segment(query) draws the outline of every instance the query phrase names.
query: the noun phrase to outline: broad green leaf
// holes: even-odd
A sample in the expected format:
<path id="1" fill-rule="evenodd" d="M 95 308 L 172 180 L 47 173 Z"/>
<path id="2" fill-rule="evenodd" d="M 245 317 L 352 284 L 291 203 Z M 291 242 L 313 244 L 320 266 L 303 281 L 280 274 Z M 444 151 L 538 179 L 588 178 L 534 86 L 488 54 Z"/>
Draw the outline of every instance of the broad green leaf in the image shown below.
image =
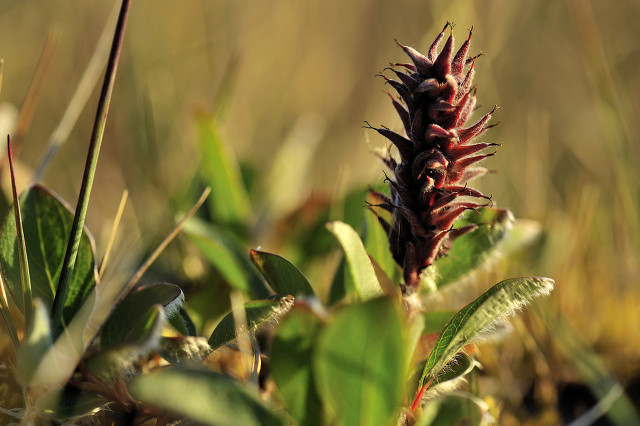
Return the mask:
<path id="1" fill-rule="evenodd" d="M 148 312 L 136 325 L 134 330 L 128 338 L 126 343 L 104 349 L 96 355 L 89 359 L 86 364 L 93 375 L 106 382 L 113 382 L 133 372 L 137 363 L 141 357 L 148 356 L 151 351 L 155 350 L 159 347 L 162 330 L 166 322 L 165 309 L 160 305 L 155 305 Z"/>
<path id="2" fill-rule="evenodd" d="M 286 259 L 278 255 L 256 250 L 250 250 L 250 256 L 252 261 L 264 277 L 273 290 L 278 294 L 289 294 L 297 297 L 298 295 L 314 297 L 315 293 L 304 275 L 290 262 Z"/>
<path id="3" fill-rule="evenodd" d="M 244 305 L 248 330 L 250 333 L 254 333 L 260 327 L 266 325 L 274 325 L 276 320 L 285 313 L 293 306 L 294 300 L 293 296 L 288 295 L 286 296 L 275 296 L 271 299 L 250 302 Z M 236 337 L 236 326 L 232 311 L 223 318 L 214 330 L 209 339 L 209 344 L 214 350 L 223 345 L 231 343 Z"/>
<path id="4" fill-rule="evenodd" d="M 49 319 L 49 313 L 43 302 L 39 298 L 34 300 L 34 317 L 32 323 L 28 325 L 26 336 L 22 340 L 16 356 L 16 367 L 18 380 L 21 384 L 28 385 L 30 384 L 44 356 L 53 345 L 53 341 Z"/>
<path id="5" fill-rule="evenodd" d="M 405 361 L 402 323 L 394 303 L 390 298 L 380 298 L 360 304 L 347 305 L 336 312 L 331 322 L 320 335 L 314 359 L 313 369 L 319 392 L 330 415 L 330 424 L 345 425 L 363 425 L 374 426 L 391 424 L 397 413 L 403 393 L 404 359 Z"/>
<path id="6" fill-rule="evenodd" d="M 70 209 L 56 196 L 42 186 L 35 185 L 21 195 L 21 209 L 33 295 L 43 301 L 47 311 L 51 310 L 73 219 Z M 71 278 L 68 294 L 64 309 L 64 320 L 67 325 L 95 285 L 97 274 L 95 264 L 94 247 L 92 238 L 85 228 L 81 239 L 75 268 Z M 0 259 L 7 286 L 20 311 L 24 311 L 18 255 L 14 214 L 11 210 L 4 222 L 0 242 Z"/>
<path id="7" fill-rule="evenodd" d="M 315 313 L 303 306 L 295 308 L 284 317 L 277 328 L 272 344 L 271 357 L 271 371 L 279 394 L 286 404 L 289 413 L 298 426 L 313 426 L 322 424 L 322 403 L 316 387 L 312 363 L 317 335 L 321 328 L 321 324 Z"/>
<path id="8" fill-rule="evenodd" d="M 287 423 L 262 401 L 257 391 L 245 383 L 212 372 L 186 369 L 168 368 L 135 377 L 128 386 L 129 392 L 135 399 L 147 404 L 191 419 L 200 424 L 220 426 L 283 426 Z"/>
<path id="9" fill-rule="evenodd" d="M 473 224 L 479 225 L 477 229 L 456 239 L 447 255 L 435 261 L 433 265 L 437 273 L 436 284 L 439 288 L 452 283 L 460 279 L 488 260 L 496 246 L 506 235 L 514 220 L 513 216 L 509 211 L 485 207 L 479 209 L 480 215 L 474 211 L 468 211 L 454 224 L 454 228 L 460 228 L 466 225 Z"/>
<path id="10" fill-rule="evenodd" d="M 87 416 L 94 414 L 112 402 L 98 394 L 80 391 L 70 386 L 60 390 L 58 389 L 49 391 L 42 395 L 36 402 L 36 407 L 44 418 L 54 420 L 74 419 Z"/>
<path id="11" fill-rule="evenodd" d="M 442 331 L 425 365 L 420 382 L 420 388 L 435 378 L 446 364 L 467 344 L 498 321 L 513 313 L 536 297 L 547 294 L 552 290 L 554 281 L 548 278 L 515 278 L 503 281 L 497 284 L 457 313 Z"/>
<path id="12" fill-rule="evenodd" d="M 189 334 L 180 310 L 184 302 L 184 295 L 181 289 L 176 285 L 164 283 L 156 283 L 134 290 L 121 302 L 115 308 L 103 326 L 100 338 L 101 346 L 103 350 L 110 348 L 123 343 L 134 343 L 147 338 L 144 334 L 148 330 L 146 327 L 155 305 L 162 305 L 170 323 L 180 332 L 185 335 Z"/>
<path id="13" fill-rule="evenodd" d="M 248 194 L 242 182 L 239 166 L 229 148 L 222 140 L 219 134 L 217 124 L 213 118 L 201 115 L 198 119 L 198 125 L 202 162 L 200 166 L 200 171 L 212 189 L 209 205 L 213 218 L 225 224 L 242 225 L 246 224 L 251 214 Z"/>
<path id="14" fill-rule="evenodd" d="M 247 255 L 247 251 L 243 244 L 232 235 L 210 224 L 196 218 L 192 218 L 185 224 L 184 229 L 190 239 L 200 250 L 209 262 L 227 281 L 233 287 L 249 295 L 254 299 L 262 299 L 270 296 L 274 293 L 269 288 L 259 272 L 252 263 Z"/>
<path id="15" fill-rule="evenodd" d="M 378 281 L 373 267 L 367 253 L 361 240 L 357 233 L 348 225 L 342 222 L 336 221 L 326 225 L 330 231 L 338 240 L 342 246 L 347 262 L 348 269 L 353 280 L 356 291 L 362 301 L 371 300 L 384 294 Z"/>

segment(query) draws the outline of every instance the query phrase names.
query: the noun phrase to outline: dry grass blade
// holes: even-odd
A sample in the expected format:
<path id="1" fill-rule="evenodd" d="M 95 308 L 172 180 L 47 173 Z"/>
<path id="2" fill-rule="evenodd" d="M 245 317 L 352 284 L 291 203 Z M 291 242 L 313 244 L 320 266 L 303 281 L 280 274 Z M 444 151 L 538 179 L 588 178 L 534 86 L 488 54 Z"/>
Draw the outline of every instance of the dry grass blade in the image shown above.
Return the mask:
<path id="1" fill-rule="evenodd" d="M 108 242 L 106 247 L 104 256 L 100 265 L 98 276 L 98 282 L 100 282 L 104 272 L 115 238 L 116 233 L 121 220 L 124 209 L 128 196 L 128 192 L 126 189 L 123 193 L 114 221 Z"/>
<path id="2" fill-rule="evenodd" d="M 118 5 L 116 4 L 106 23 L 94 50 L 93 54 L 63 115 L 59 123 L 50 136 L 46 150 L 42 156 L 35 170 L 31 181 L 34 183 L 41 179 L 58 150 L 67 140 L 78 118 L 97 83 L 108 57 L 112 31 L 118 16 Z"/>
<path id="3" fill-rule="evenodd" d="M 179 233 L 189 219 L 194 216 L 197 211 L 202 205 L 212 190 L 207 186 L 198 200 L 192 208 L 163 240 L 144 263 L 139 268 L 121 292 L 118 298 L 118 300 L 128 293 L 138 282 L 144 274 L 157 258 L 160 254 Z"/>

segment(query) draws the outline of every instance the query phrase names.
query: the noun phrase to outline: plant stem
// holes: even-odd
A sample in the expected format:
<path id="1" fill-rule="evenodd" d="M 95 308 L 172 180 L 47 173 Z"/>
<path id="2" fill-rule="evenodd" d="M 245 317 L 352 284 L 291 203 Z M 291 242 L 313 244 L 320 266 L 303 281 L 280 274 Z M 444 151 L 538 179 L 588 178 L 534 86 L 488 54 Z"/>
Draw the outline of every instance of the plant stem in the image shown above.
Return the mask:
<path id="1" fill-rule="evenodd" d="M 116 28 L 99 101 L 93 128 L 80 191 L 70 235 L 51 313 L 51 321 L 53 336 L 57 337 L 61 332 L 63 327 L 62 320 L 62 314 L 68 291 L 70 279 L 74 269 L 85 220 L 88 205 L 103 136 L 117 69 L 123 42 L 125 28 L 130 4 L 130 0 L 123 0 Z"/>

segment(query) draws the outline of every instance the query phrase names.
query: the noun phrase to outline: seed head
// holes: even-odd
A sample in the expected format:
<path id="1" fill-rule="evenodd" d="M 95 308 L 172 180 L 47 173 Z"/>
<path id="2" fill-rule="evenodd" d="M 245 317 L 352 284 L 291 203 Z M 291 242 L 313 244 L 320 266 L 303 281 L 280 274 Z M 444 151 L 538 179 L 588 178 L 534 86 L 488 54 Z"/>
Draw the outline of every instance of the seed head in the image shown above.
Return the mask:
<path id="1" fill-rule="evenodd" d="M 487 123 L 497 108 L 495 107 L 470 126 L 465 125 L 475 109 L 477 89 L 472 85 L 476 57 L 468 58 L 472 29 L 468 37 L 454 55 L 453 24 L 447 23 L 425 55 L 410 47 L 397 43 L 409 57 L 412 64 L 393 64 L 384 70 L 392 72 L 396 80 L 382 75 L 386 82 L 397 92 L 399 99 L 392 98 L 392 103 L 403 124 L 404 135 L 383 127 L 378 128 L 367 125 L 388 139 L 398 150 L 399 158 L 389 154 L 382 160 L 393 173 L 388 179 L 391 197 L 375 193 L 380 202 L 377 206 L 391 212 L 391 223 L 380 217 L 381 223 L 388 234 L 391 251 L 395 260 L 403 267 L 405 290 L 412 291 L 418 289 L 421 272 L 448 251 L 455 238 L 475 229 L 475 224 L 453 229 L 453 222 L 466 210 L 473 210 L 491 203 L 491 198 L 468 186 L 468 181 L 484 174 L 487 170 L 476 165 L 482 160 L 496 153 L 487 150 L 500 144 L 473 141 L 490 127 Z M 449 35 L 442 50 L 438 53 L 438 47 L 449 28 Z"/>

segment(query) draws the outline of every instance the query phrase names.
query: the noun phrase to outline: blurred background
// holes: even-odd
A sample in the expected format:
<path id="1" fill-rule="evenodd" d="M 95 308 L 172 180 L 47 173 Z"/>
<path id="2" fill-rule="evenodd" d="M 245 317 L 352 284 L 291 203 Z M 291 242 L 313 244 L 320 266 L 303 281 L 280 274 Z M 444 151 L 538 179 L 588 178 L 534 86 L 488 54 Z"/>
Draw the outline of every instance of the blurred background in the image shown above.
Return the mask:
<path id="1" fill-rule="evenodd" d="M 640 289 L 638 285 L 640 237 L 639 137 L 640 133 L 640 4 L 634 1 L 540 0 L 421 1 L 325 0 L 191 0 L 180 2 L 136 0 L 132 6 L 87 222 L 102 253 L 123 190 L 130 193 L 116 248 L 116 263 L 131 266 L 172 228 L 177 215 L 193 203 L 199 162 L 196 115 L 204 111 L 217 115 L 220 132 L 251 181 L 257 229 L 252 244 L 276 251 L 274 240 L 268 218 L 289 215 L 305 200 L 339 200 L 351 190 L 381 183 L 383 167 L 371 151 L 387 144 L 383 138 L 362 128 L 364 120 L 395 129 L 401 128 L 378 75 L 388 63 L 408 61 L 393 39 L 424 51 L 447 21 L 454 21 L 458 46 L 473 25 L 471 54 L 485 53 L 476 63 L 479 115 L 499 104 L 492 123 L 501 122 L 482 137 L 504 144 L 484 165 L 497 171 L 476 184 L 502 208 L 510 208 L 517 217 L 539 221 L 543 234 L 516 260 L 498 263 L 488 277 L 494 281 L 513 275 L 540 275 L 555 278 L 556 287 L 549 301 L 516 321 L 513 337 L 481 350 L 480 357 L 488 372 L 500 378 L 486 391 L 494 395 L 502 424 L 551 424 L 565 406 L 583 413 L 596 399 L 616 400 L 618 385 L 638 404 L 640 361 Z M 96 49 L 113 9 L 114 1 L 0 0 L 0 55 L 4 60 L 0 98 L 0 130 L 16 139 L 23 188 L 28 184 Z M 70 133 L 39 181 L 75 205 L 99 91 L 89 84 L 88 99 Z M 167 269 L 189 269 L 183 265 L 163 265 Z M 295 180 L 287 179 L 289 169 L 296 169 Z M 1 178 L 5 188 L 8 178 L 6 167 Z"/>

